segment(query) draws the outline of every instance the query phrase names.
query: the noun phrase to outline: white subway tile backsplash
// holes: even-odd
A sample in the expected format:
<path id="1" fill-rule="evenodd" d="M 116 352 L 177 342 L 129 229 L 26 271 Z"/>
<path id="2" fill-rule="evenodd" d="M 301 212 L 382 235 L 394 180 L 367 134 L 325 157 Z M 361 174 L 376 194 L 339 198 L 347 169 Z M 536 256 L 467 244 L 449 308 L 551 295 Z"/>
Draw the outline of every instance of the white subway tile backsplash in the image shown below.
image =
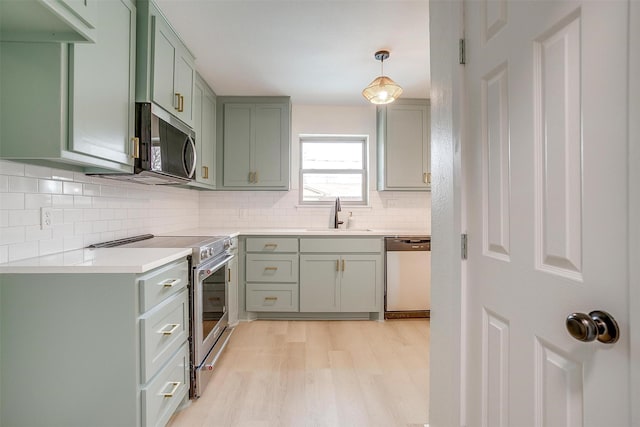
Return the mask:
<path id="1" fill-rule="evenodd" d="M 21 210 L 25 208 L 25 194 L 21 193 L 0 193 L 0 209 L 7 210 Z"/>
<path id="2" fill-rule="evenodd" d="M 0 174 L 6 175 L 19 176 L 25 176 L 25 165 L 21 163 L 10 161 L 0 160 Z"/>
<path id="3" fill-rule="evenodd" d="M 28 258 L 39 256 L 39 245 L 37 241 L 28 242 L 8 245 L 8 261 L 13 261 Z"/>
<path id="4" fill-rule="evenodd" d="M 54 253 L 61 252 L 64 250 L 64 240 L 60 239 L 53 239 L 49 240 L 39 240 L 39 255 L 46 255 Z"/>
<path id="5" fill-rule="evenodd" d="M 83 193 L 83 185 L 82 183 L 70 182 L 63 182 L 63 193 L 67 195 L 82 195 Z"/>
<path id="6" fill-rule="evenodd" d="M 59 208 L 72 207 L 74 206 L 74 197 L 71 195 L 52 195 L 52 206 L 55 207 Z"/>
<path id="7" fill-rule="evenodd" d="M 76 174 L 75 172 L 56 169 L 52 169 L 52 173 L 51 175 L 52 179 L 56 180 L 67 181 L 73 181 Z"/>
<path id="8" fill-rule="evenodd" d="M 16 227 L 8 227 L 0 228 L 0 241 L 4 244 L 9 244 L 20 243 L 25 242 L 25 227 L 21 226 Z"/>
<path id="9" fill-rule="evenodd" d="M 0 254 L 0 261 L 15 260 L 63 250 L 79 249 L 94 243 L 147 233 L 159 234 L 200 226 L 224 229 L 235 228 L 298 228 L 330 226 L 331 207 L 300 207 L 297 190 L 286 192 L 205 192 L 162 186 L 150 186 L 116 181 L 65 171 L 7 161 L 0 161 Z M 370 207 L 351 207 L 343 204 L 343 220 L 351 210 L 359 228 L 430 230 L 430 193 L 377 192 L 370 191 Z M 40 207 L 54 207 L 53 229 L 40 230 Z"/>
<path id="10" fill-rule="evenodd" d="M 83 220 L 83 210 L 81 209 L 64 209 L 63 213 L 64 217 L 63 218 L 63 222 L 66 224 L 80 222 Z"/>
<path id="11" fill-rule="evenodd" d="M 26 164 L 24 167 L 24 175 L 30 177 L 50 179 L 52 178 L 52 170 L 51 168 L 33 165 Z"/>
<path id="12" fill-rule="evenodd" d="M 36 210 L 16 210 L 8 211 L 8 226 L 25 226 L 40 225 L 40 210 L 38 209 Z"/>
<path id="13" fill-rule="evenodd" d="M 53 180 L 45 179 L 40 179 L 38 182 L 38 191 L 41 193 L 54 194 L 58 194 L 62 193 L 62 182 Z"/>
<path id="14" fill-rule="evenodd" d="M 63 248 L 64 251 L 74 250 L 83 248 L 83 238 L 81 237 L 69 237 L 71 238 L 66 238 L 64 239 Z"/>
<path id="15" fill-rule="evenodd" d="M 83 184 L 83 195 L 86 196 L 99 196 L 100 194 L 100 186 L 96 184 Z"/>
<path id="16" fill-rule="evenodd" d="M 24 237 L 23 241 L 36 241 L 44 239 L 52 239 L 52 229 L 41 229 L 40 225 L 35 226 L 28 226 L 24 227 L 25 231 Z M 0 240 L 1 242 L 5 240 Z"/>
<path id="17" fill-rule="evenodd" d="M 52 196 L 48 194 L 24 194 L 24 208 L 29 209 L 38 209 L 42 207 L 48 207 L 52 205 Z"/>
<path id="18" fill-rule="evenodd" d="M 79 208 L 82 207 L 91 207 L 92 205 L 92 197 L 75 195 L 74 198 L 74 206 Z"/>

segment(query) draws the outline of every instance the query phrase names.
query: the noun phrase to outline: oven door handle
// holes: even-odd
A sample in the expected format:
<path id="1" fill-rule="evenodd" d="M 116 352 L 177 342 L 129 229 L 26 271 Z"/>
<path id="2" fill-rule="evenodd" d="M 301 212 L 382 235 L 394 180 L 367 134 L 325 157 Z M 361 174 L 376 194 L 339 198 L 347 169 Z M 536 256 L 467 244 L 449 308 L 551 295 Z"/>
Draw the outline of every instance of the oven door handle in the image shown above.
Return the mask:
<path id="1" fill-rule="evenodd" d="M 215 273 L 218 269 L 226 264 L 236 256 L 232 254 L 228 255 L 221 260 L 215 260 L 208 264 L 204 264 L 196 269 L 196 276 L 197 280 L 203 280 Z"/>

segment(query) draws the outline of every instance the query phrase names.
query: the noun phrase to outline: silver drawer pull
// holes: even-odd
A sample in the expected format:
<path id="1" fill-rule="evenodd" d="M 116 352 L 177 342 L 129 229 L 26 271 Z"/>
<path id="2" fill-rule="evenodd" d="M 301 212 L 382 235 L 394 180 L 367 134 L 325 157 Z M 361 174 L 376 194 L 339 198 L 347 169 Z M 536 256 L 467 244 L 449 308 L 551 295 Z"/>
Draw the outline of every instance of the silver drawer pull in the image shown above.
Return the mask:
<path id="1" fill-rule="evenodd" d="M 264 300 L 267 301 L 277 301 L 278 297 L 265 297 Z"/>
<path id="2" fill-rule="evenodd" d="M 163 327 L 163 328 L 156 332 L 163 335 L 172 335 L 180 326 L 180 324 L 168 324 Z M 166 328 L 170 328 L 171 329 L 166 329 Z"/>
<path id="3" fill-rule="evenodd" d="M 171 390 L 168 392 L 162 393 L 161 391 L 160 395 L 164 397 L 173 397 L 176 392 L 180 386 L 182 382 L 167 382 L 165 386 L 165 388 L 168 386 L 172 386 Z"/>
<path id="4" fill-rule="evenodd" d="M 181 283 L 181 279 L 168 279 L 159 283 L 158 285 L 161 286 L 168 288 L 174 287 L 176 285 L 180 283 Z"/>
<path id="5" fill-rule="evenodd" d="M 277 271 L 278 269 L 278 267 L 265 267 L 264 270 L 267 271 Z"/>

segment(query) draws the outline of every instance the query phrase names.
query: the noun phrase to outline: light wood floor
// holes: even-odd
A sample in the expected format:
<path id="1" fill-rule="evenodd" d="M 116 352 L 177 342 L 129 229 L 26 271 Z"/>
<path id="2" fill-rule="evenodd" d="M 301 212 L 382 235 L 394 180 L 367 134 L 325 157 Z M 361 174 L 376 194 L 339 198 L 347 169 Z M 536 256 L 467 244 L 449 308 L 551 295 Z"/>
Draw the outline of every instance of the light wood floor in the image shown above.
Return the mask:
<path id="1" fill-rule="evenodd" d="M 168 425 L 172 427 L 219 426 L 268 427 L 344 426 L 352 427 L 369 426 L 391 427 L 422 426 L 428 422 L 428 392 L 429 320 L 353 321 L 268 321 L 260 320 L 238 325 L 225 351 L 219 360 L 212 380 L 201 398 L 174 416 Z"/>

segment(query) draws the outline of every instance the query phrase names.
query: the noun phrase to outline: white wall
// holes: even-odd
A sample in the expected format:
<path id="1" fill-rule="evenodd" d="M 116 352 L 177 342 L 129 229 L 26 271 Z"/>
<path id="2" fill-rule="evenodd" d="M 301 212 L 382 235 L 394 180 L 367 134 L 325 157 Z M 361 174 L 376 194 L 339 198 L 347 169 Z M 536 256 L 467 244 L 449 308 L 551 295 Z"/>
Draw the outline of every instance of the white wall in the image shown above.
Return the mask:
<path id="1" fill-rule="evenodd" d="M 369 136 L 369 207 L 353 207 L 343 206 L 343 217 L 351 211 L 359 228 L 393 229 L 426 232 L 430 232 L 430 193 L 418 192 L 376 192 L 376 111 L 373 105 L 361 106 L 336 106 L 292 105 L 291 191 L 273 192 L 202 192 L 200 199 L 200 226 L 224 226 L 246 228 L 274 227 L 279 228 L 301 228 L 329 226 L 331 219 L 331 207 L 299 207 L 298 202 L 300 150 L 299 138 L 300 134 L 353 134 Z"/>
<path id="2" fill-rule="evenodd" d="M 161 186 L 152 186 L 120 182 L 67 171 L 0 160 L 0 262 L 4 262 L 69 250 L 78 249 L 93 243 L 142 234 L 174 231 L 198 223 L 199 195 L 197 191 Z M 40 229 L 40 207 L 51 207 L 53 211 L 53 228 L 45 230 Z"/>

